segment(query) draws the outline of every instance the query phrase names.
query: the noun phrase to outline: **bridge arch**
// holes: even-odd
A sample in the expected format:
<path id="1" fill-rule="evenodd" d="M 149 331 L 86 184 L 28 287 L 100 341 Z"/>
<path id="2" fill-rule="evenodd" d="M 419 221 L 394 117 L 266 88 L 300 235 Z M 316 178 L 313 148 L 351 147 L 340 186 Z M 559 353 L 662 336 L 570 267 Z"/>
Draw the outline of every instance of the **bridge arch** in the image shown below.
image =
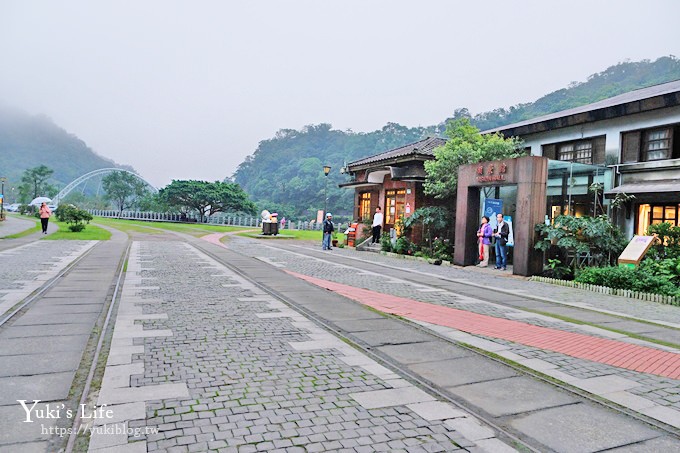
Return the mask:
<path id="1" fill-rule="evenodd" d="M 91 178 L 114 172 L 119 172 L 128 173 L 134 176 L 141 181 L 154 193 L 158 193 L 158 189 L 156 188 L 149 182 L 137 174 L 128 170 L 117 168 L 102 168 L 87 173 L 75 179 L 61 190 L 53 199 L 53 204 L 58 206 L 59 202 L 69 194 L 74 189 L 79 185 Z"/>

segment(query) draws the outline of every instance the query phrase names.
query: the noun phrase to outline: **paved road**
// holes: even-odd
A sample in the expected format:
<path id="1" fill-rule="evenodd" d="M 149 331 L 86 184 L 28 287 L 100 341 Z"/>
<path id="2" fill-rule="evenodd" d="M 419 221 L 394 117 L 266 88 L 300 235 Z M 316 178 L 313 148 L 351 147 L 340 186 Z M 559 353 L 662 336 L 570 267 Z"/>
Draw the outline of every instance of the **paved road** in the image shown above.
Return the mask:
<path id="1" fill-rule="evenodd" d="M 98 336 L 97 326 L 101 325 L 105 309 L 111 300 L 114 278 L 127 242 L 127 236 L 116 232 L 110 241 L 100 243 L 88 241 L 34 241 L 0 253 L 0 272 L 5 277 L 0 283 L 0 307 L 3 313 L 15 304 L 50 285 L 23 313 L 0 327 L 0 436 L 0 451 L 44 452 L 57 450 L 64 438 L 50 434 L 50 430 L 68 427 L 70 418 L 66 416 L 66 410 L 76 408 L 83 379 L 83 370 L 87 370 L 90 360 L 88 349 Z M 32 423 L 26 423 L 26 413 L 17 400 L 26 400 L 28 408 L 33 408 Z M 61 410 L 57 416 L 48 418 L 46 409 Z M 60 274 L 73 263 L 73 267 L 65 275 Z M 40 401 L 33 407 L 35 399 Z"/>
<path id="2" fill-rule="evenodd" d="M 573 307 L 538 300 L 534 284 L 490 275 L 482 287 L 466 284 L 478 282 L 481 274 L 345 250 L 324 253 L 297 243 L 230 238 L 224 246 L 182 235 L 134 235 L 124 283 L 118 302 L 103 377 L 88 401 L 112 411 L 91 423 L 90 451 L 512 451 L 524 442 L 538 451 L 670 451 L 680 448 L 678 437 L 649 423 L 677 425 L 677 380 L 648 373 L 641 373 L 474 331 L 467 325 L 453 327 L 447 317 L 457 309 L 486 320 L 512 321 L 559 334 L 611 340 L 675 355 L 677 351 L 590 325 L 565 322 L 544 313 Z M 56 292 L 54 299 L 71 306 L 86 304 L 87 293 L 101 292 L 114 271 L 113 259 L 126 241 L 120 240 L 95 246 L 97 268 L 88 268 Z M 80 335 L 69 327 L 93 322 L 94 307 L 86 312 L 55 312 L 47 297 L 18 320 L 63 326 L 73 342 Z M 25 451 L 43 451 L 49 440 L 55 446 L 60 436 L 36 436 L 36 425 L 19 425 Z M 580 309 L 568 316 L 582 316 L 597 325 L 623 321 L 629 330 L 641 323 Z M 610 399 L 647 418 L 648 423 L 591 400 L 591 394 Z M 655 323 L 651 332 L 669 337 L 675 330 Z M 37 351 L 10 350 L 8 356 L 31 358 Z M 570 304 L 584 302 L 573 289 L 564 300 Z M 48 335 L 54 341 L 39 347 L 60 349 L 58 335 Z M 655 307 L 646 305 L 632 316 L 653 314 Z M 37 359 L 26 374 L 41 375 L 40 366 Z M 547 375 L 566 384 L 560 388 L 544 379 Z M 367 305 L 399 314 L 402 318 L 385 315 Z M 70 405 L 78 398 L 53 397 Z M 439 318 L 417 319 L 434 310 Z M 64 428 L 69 424 L 62 418 L 53 423 Z M 673 325 L 675 312 L 663 318 Z M 492 290 L 499 281 L 504 294 Z M 0 450 L 10 442 L 0 437 Z M 25 329 L 19 325 L 10 327 L 16 333 Z M 73 374 L 73 360 L 64 372 Z M 46 356 L 46 366 L 58 366 Z M 0 329 L 0 352 L 5 340 Z M 2 428 L 14 426 L 5 418 Z M 18 380 L 22 372 L 7 377 Z"/>

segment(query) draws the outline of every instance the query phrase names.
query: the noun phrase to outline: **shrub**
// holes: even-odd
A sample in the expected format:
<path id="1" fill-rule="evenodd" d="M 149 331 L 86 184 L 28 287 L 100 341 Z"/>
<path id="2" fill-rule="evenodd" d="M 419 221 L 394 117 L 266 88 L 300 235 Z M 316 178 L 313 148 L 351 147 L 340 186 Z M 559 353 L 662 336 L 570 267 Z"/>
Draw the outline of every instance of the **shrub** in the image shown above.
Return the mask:
<path id="1" fill-rule="evenodd" d="M 56 212 L 56 215 L 59 220 L 67 223 L 70 231 L 75 232 L 82 231 L 85 227 L 85 223 L 88 223 L 93 217 L 87 211 L 80 209 L 75 206 L 70 204 L 59 206 Z"/>
<path id="2" fill-rule="evenodd" d="M 432 244 L 432 257 L 441 260 L 452 261 L 453 252 L 453 248 L 450 243 L 448 239 L 439 238 L 435 238 Z"/>
<path id="3" fill-rule="evenodd" d="M 680 285 L 680 257 L 675 258 L 658 259 L 648 258 L 643 260 L 640 266 L 641 272 L 651 275 L 662 276 L 677 285 Z"/>
<path id="4" fill-rule="evenodd" d="M 647 256 L 660 259 L 667 258 L 680 258 L 680 227 L 671 225 L 670 223 L 665 222 L 659 224 L 649 225 L 647 232 L 648 235 L 654 235 L 659 238 L 659 242 L 651 247 Z"/>
<path id="5" fill-rule="evenodd" d="M 563 257 L 573 254 L 590 252 L 592 265 L 613 264 L 627 244 L 622 232 L 612 224 L 607 216 L 587 217 L 589 216 L 578 217 L 561 215 L 555 218 L 554 222 L 548 226 L 542 223 L 536 225 L 535 230 L 541 235 L 541 239 L 537 241 L 535 248 L 546 252 L 554 244 L 560 251 Z"/>
<path id="6" fill-rule="evenodd" d="M 622 267 L 603 267 L 601 268 L 592 267 L 583 269 L 576 277 L 575 281 L 582 283 L 621 289 L 675 296 L 680 296 L 680 289 L 670 281 L 667 276 L 659 275 L 653 275 L 640 268 L 635 269 Z"/>
<path id="7" fill-rule="evenodd" d="M 574 278 L 572 269 L 568 267 L 563 265 L 559 259 L 548 259 L 548 263 L 545 269 L 541 275 L 545 277 L 557 279 L 569 280 L 573 280 Z"/>
<path id="8" fill-rule="evenodd" d="M 382 251 L 386 252 L 390 252 L 392 251 L 392 247 L 391 240 L 389 233 L 385 232 L 383 232 L 380 239 L 381 249 Z"/>
<path id="9" fill-rule="evenodd" d="M 409 249 L 411 244 L 409 240 L 405 237 L 402 236 L 397 239 L 394 248 L 394 252 L 400 254 L 408 254 Z"/>

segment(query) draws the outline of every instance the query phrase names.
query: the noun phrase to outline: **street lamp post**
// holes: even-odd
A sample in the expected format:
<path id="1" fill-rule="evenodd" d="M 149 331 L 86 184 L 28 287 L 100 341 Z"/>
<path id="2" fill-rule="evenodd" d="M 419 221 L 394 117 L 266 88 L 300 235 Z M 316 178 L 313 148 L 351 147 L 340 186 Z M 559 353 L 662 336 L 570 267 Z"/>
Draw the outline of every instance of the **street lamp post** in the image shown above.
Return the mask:
<path id="1" fill-rule="evenodd" d="M 326 178 L 325 179 L 324 201 L 324 219 L 326 218 L 327 212 L 327 200 L 328 202 L 327 194 L 328 176 L 331 169 L 331 167 L 327 165 L 323 166 L 323 171 Z"/>

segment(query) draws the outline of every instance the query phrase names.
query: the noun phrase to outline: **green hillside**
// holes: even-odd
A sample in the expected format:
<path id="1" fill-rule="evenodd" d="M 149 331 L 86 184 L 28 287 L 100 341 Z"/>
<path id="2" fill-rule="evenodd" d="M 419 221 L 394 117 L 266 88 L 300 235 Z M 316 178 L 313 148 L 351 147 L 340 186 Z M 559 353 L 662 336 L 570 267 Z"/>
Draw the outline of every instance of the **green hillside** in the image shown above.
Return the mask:
<path id="1" fill-rule="evenodd" d="M 261 209 L 275 210 L 289 218 L 314 218 L 317 210 L 323 208 L 325 184 L 328 183 L 328 209 L 335 214 L 351 215 L 353 191 L 337 188 L 338 183 L 347 182 L 347 177 L 338 173 L 344 162 L 348 162 L 379 153 L 423 138 L 429 135 L 441 135 L 445 129 L 445 119 L 438 126 L 412 128 L 392 123 L 377 131 L 366 133 L 333 130 L 330 124 L 311 125 L 300 130 L 282 129 L 273 138 L 260 142 L 257 150 L 240 165 L 233 176 L 234 181 L 241 185 Z M 463 116 L 470 117 L 474 125 L 484 130 L 590 103 L 636 89 L 680 79 L 680 60 L 671 56 L 659 58 L 655 61 L 626 62 L 615 65 L 602 72 L 590 76 L 588 80 L 548 94 L 533 102 L 482 113 L 472 116 L 466 108 L 455 108 L 453 118 Z M 332 170 L 326 182 L 322 170 L 323 165 L 332 165 Z"/>
<path id="2" fill-rule="evenodd" d="M 505 109 L 501 108 L 475 115 L 472 119 L 474 124 L 481 130 L 490 129 L 595 102 L 627 92 L 646 87 L 680 79 L 680 60 L 672 56 L 660 58 L 653 62 L 646 60 L 638 62 L 625 62 L 612 66 L 601 72 L 588 77 L 587 81 L 573 83 L 568 87 L 548 94 L 531 103 L 522 104 Z"/>
<path id="3" fill-rule="evenodd" d="M 338 184 L 346 182 L 347 176 L 338 173 L 345 163 L 409 143 L 430 135 L 440 135 L 443 131 L 443 125 L 426 128 L 408 128 L 391 122 L 380 130 L 368 133 L 332 130 L 331 125 L 323 124 L 308 126 L 299 131 L 287 129 L 279 131 L 274 138 L 262 141 L 253 155 L 249 156 L 238 168 L 233 178 L 258 204 L 259 208 L 279 212 L 279 217 L 312 219 L 316 217 L 317 210 L 324 208 L 324 193 L 327 186 L 329 211 L 338 214 L 350 215 L 353 203 L 353 191 L 337 188 Z M 326 180 L 322 169 L 325 164 L 333 168 Z"/>
<path id="4" fill-rule="evenodd" d="M 12 188 L 19 185 L 22 173 L 27 169 L 45 165 L 54 170 L 50 182 L 59 189 L 83 174 L 99 168 L 116 167 L 131 169 L 130 167 L 123 167 L 108 159 L 94 153 L 82 140 L 54 124 L 51 120 L 43 116 L 31 116 L 25 113 L 0 107 L 0 176 L 6 177 L 5 190 L 8 200 L 12 200 Z"/>

